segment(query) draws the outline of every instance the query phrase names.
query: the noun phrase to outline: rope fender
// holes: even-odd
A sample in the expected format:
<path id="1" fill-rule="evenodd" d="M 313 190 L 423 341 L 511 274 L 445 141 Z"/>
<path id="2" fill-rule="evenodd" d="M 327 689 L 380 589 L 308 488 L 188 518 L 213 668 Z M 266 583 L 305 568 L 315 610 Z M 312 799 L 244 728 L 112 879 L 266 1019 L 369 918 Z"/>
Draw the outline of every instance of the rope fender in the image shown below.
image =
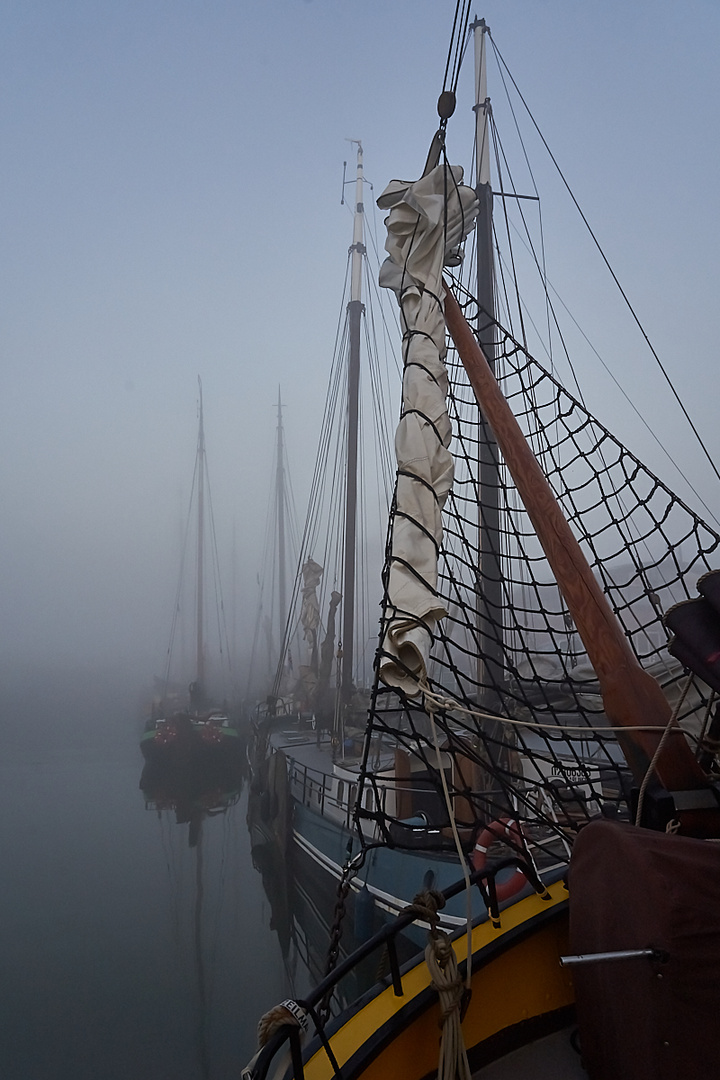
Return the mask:
<path id="1" fill-rule="evenodd" d="M 276 1031 L 285 1026 L 292 1026 L 299 1027 L 303 1033 L 307 1033 L 309 1026 L 307 1011 L 296 1002 L 290 999 L 286 999 L 263 1015 L 258 1024 L 257 1034 L 258 1045 L 261 1049 Z"/>

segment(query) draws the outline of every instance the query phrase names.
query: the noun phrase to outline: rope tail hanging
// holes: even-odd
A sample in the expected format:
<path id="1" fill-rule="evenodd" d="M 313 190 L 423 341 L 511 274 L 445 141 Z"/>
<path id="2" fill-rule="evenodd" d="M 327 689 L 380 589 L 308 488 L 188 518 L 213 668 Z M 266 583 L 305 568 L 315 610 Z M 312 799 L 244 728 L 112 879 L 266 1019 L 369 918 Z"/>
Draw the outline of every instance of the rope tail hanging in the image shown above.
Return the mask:
<path id="1" fill-rule="evenodd" d="M 416 896 L 408 909 L 430 925 L 425 957 L 433 986 L 439 997 L 441 1037 L 437 1080 L 472 1080 L 461 1025 L 470 997 L 469 983 L 465 986 L 459 972 L 457 961 L 449 936 L 438 927 L 439 919 L 438 911 L 445 904 L 442 895 L 433 890 L 424 890 Z M 468 977 L 471 963 L 468 959 Z"/>

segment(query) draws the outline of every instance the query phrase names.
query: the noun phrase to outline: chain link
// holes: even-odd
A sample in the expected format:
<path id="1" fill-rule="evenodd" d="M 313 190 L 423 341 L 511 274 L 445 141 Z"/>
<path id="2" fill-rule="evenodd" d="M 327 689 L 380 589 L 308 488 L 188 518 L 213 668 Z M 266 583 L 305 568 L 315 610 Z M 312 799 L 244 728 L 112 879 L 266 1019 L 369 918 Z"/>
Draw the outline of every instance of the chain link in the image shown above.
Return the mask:
<path id="1" fill-rule="evenodd" d="M 338 885 L 332 926 L 330 932 L 330 938 L 326 964 L 325 977 L 329 976 L 335 968 L 338 960 L 343 929 L 343 923 L 346 911 L 346 905 L 352 881 L 362 866 L 365 858 L 365 851 L 361 850 L 354 858 L 349 858 L 344 867 Z M 318 1008 L 318 1015 L 323 1026 L 328 1022 L 330 1015 L 330 1010 L 333 988 L 330 988 L 322 1000 Z"/>

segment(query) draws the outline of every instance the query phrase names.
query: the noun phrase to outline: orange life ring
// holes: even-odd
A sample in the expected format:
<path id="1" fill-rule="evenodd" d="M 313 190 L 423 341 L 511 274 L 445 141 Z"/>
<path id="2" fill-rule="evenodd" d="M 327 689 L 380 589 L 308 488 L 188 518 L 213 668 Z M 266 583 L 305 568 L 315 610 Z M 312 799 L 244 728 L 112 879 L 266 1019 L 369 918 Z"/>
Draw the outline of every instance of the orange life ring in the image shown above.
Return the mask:
<path id="1" fill-rule="evenodd" d="M 486 868 L 488 850 L 493 842 L 504 840 L 509 843 L 511 847 L 518 849 L 525 849 L 525 843 L 520 824 L 515 818 L 503 817 L 490 823 L 478 836 L 471 858 L 472 865 L 474 870 L 482 870 Z M 517 868 L 513 875 L 504 881 L 496 882 L 496 893 L 498 902 L 502 902 L 516 895 L 527 883 L 527 878 L 522 869 Z"/>

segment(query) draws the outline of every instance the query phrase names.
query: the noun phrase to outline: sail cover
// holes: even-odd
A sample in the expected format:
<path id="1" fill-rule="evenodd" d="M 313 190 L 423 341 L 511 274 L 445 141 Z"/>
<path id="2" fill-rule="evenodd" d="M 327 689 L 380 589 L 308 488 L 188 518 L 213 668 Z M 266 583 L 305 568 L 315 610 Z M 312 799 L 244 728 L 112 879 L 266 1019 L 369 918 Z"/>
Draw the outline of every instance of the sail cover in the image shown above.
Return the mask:
<path id="1" fill-rule="evenodd" d="M 317 590 L 323 574 L 323 567 L 310 558 L 308 558 L 302 568 L 303 585 L 302 590 L 302 603 L 300 619 L 311 656 L 311 668 L 316 674 L 318 665 L 317 633 L 320 623 L 320 611 Z"/>
<path id="2" fill-rule="evenodd" d="M 416 182 L 392 181 L 377 201 L 378 208 L 391 210 L 386 220 L 388 256 L 380 270 L 380 286 L 394 290 L 401 308 L 404 369 L 401 417 L 395 437 L 397 469 L 396 505 L 390 542 L 390 559 L 379 673 L 384 682 L 414 697 L 418 692 L 418 682 L 424 679 L 436 622 L 448 613 L 436 592 L 438 554 L 442 537 L 442 510 L 453 483 L 453 459 L 449 450 L 451 430 L 446 403 L 448 378 L 444 361 L 446 353 L 442 273 L 447 258 L 473 229 L 478 210 L 475 191 L 463 184 L 463 168 L 442 163 Z"/>

